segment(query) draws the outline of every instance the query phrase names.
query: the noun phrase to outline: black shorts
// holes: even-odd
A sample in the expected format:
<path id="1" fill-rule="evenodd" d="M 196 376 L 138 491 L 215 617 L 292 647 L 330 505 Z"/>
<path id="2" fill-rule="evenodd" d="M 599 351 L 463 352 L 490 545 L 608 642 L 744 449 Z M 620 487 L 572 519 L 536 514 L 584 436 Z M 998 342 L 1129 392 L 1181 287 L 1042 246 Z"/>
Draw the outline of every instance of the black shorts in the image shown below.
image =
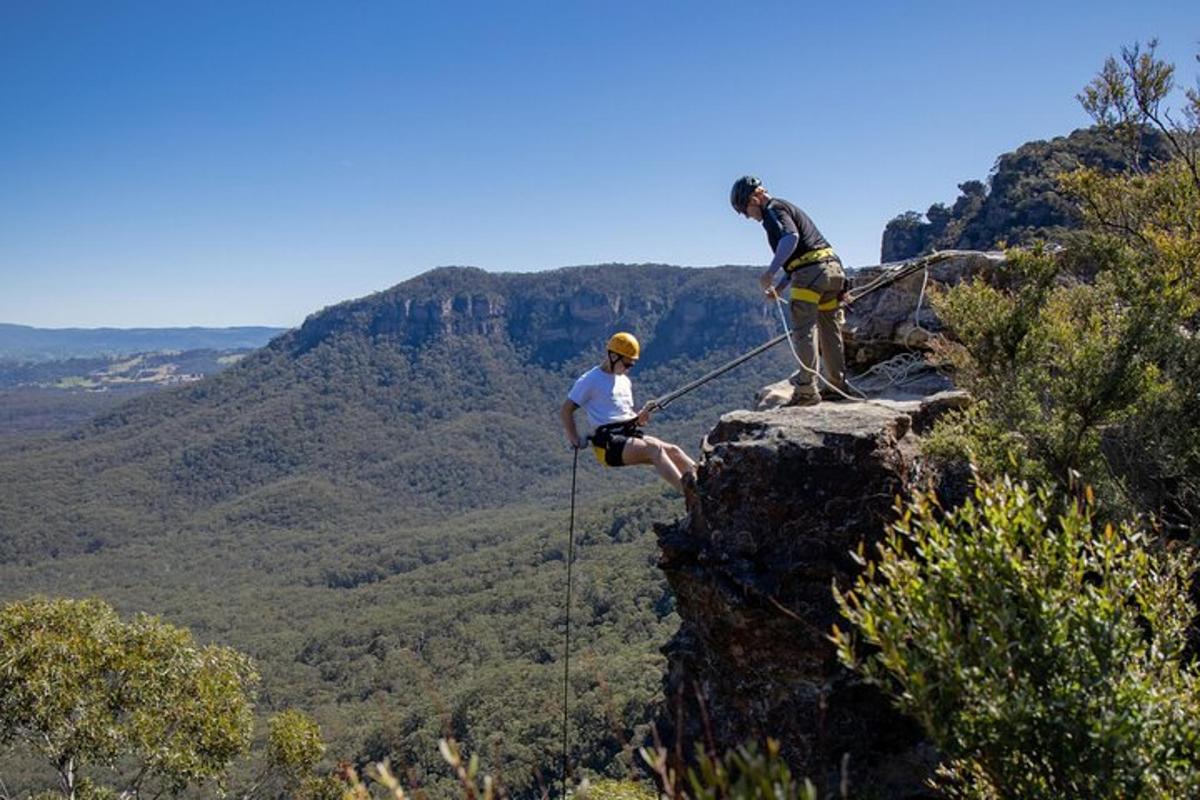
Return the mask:
<path id="1" fill-rule="evenodd" d="M 594 452 L 598 461 L 607 466 L 612 467 L 624 466 L 622 455 L 624 446 L 629 439 L 643 439 L 643 431 L 636 426 L 636 419 L 625 422 L 608 424 L 598 427 L 591 437 Z"/>

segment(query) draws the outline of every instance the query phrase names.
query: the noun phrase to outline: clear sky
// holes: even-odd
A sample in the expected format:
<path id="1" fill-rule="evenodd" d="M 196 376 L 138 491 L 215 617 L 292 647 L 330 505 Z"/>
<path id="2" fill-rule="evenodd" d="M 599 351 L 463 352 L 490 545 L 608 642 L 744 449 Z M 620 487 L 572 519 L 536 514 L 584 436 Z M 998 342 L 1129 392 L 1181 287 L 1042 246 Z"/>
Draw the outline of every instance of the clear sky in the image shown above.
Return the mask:
<path id="1" fill-rule="evenodd" d="M 959 181 L 986 178 L 997 156 L 1029 140 L 1054 137 L 1089 123 L 1074 97 L 1120 46 L 1154 37 L 1189 86 L 1196 81 L 1200 2 L 1066 2 L 676 2 L 672 0 L 504 2 L 292 2 L 0 0 L 0 321 L 41 326 L 295 325 L 321 307 L 383 289 L 439 265 L 470 265 L 501 272 L 609 262 L 657 262 L 684 265 L 764 263 L 770 256 L 760 227 L 733 214 L 727 199 L 731 181 L 745 172 L 761 175 L 771 192 L 803 206 L 851 266 L 878 263 L 881 229 L 897 213 L 955 199 Z"/>

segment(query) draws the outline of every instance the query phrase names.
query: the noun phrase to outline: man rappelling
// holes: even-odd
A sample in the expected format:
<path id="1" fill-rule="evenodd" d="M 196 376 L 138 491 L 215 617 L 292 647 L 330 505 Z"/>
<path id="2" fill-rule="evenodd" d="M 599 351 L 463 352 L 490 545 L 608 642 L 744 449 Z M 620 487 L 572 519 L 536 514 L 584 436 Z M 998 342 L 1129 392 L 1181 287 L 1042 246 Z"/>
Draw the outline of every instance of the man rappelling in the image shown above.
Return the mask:
<path id="1" fill-rule="evenodd" d="M 651 464 L 663 479 L 681 492 L 694 484 L 696 464 L 680 447 L 644 434 L 642 428 L 648 424 L 652 412 L 660 407 L 650 402 L 639 412 L 634 411 L 632 387 L 628 374 L 640 357 L 640 342 L 629 332 L 618 332 L 608 340 L 605 360 L 585 373 L 576 380 L 560 410 L 561 421 L 568 441 L 572 447 L 583 448 L 590 442 L 597 459 L 603 466 L 614 467 L 637 464 Z M 583 407 L 593 431 L 586 438 L 578 433 L 574 412 Z"/>

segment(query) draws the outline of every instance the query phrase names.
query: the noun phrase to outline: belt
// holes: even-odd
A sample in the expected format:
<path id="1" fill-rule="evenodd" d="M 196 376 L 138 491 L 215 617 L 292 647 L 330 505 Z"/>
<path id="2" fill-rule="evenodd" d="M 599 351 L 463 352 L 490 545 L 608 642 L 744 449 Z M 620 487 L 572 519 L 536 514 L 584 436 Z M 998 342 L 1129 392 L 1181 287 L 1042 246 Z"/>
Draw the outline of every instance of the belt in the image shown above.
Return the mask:
<path id="1" fill-rule="evenodd" d="M 594 442 L 598 440 L 603 441 L 613 434 L 619 434 L 636 438 L 640 438 L 640 434 L 637 427 L 637 417 L 628 420 L 619 422 L 609 423 L 596 427 L 593 434 L 592 438 Z"/>
<path id="2" fill-rule="evenodd" d="M 799 268 L 811 264 L 828 260 L 836 259 L 837 257 L 832 247 L 827 247 L 808 251 L 794 258 L 786 264 L 784 268 L 785 272 L 789 274 Z"/>

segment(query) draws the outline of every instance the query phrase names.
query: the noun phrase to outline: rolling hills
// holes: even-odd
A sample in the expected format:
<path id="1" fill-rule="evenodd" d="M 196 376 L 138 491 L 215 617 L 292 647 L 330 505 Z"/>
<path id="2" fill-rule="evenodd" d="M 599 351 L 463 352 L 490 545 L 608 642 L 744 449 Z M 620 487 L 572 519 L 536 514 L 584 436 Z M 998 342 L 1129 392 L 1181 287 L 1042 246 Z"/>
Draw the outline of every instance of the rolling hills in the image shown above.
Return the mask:
<path id="1" fill-rule="evenodd" d="M 565 538 L 571 455 L 557 426 L 557 407 L 575 375 L 600 358 L 602 342 L 615 328 L 635 331 L 646 349 L 633 381 L 639 402 L 675 387 L 777 332 L 748 269 L 603 265 L 543 273 L 502 275 L 452 268 L 436 270 L 375 295 L 324 309 L 217 376 L 129 401 L 65 435 L 18 442 L 0 452 L 0 598 L 39 594 L 103 597 L 124 613 L 147 611 L 254 655 L 264 676 L 260 710 L 301 707 L 322 722 L 336 757 L 376 758 L 389 754 L 429 782 L 439 735 L 449 729 L 503 770 L 509 787 L 521 793 L 538 785 L 534 769 L 558 743 Z M 657 568 L 650 526 L 681 511 L 680 499 L 645 470 L 604 471 L 588 457 L 581 460 L 574 760 L 600 772 L 620 773 L 622 748 L 642 733 L 659 691 L 663 661 L 658 649 L 676 624 L 672 600 Z M 691 450 L 720 413 L 750 403 L 756 388 L 789 372 L 787 353 L 775 351 L 674 403 L 653 428 Z"/>

